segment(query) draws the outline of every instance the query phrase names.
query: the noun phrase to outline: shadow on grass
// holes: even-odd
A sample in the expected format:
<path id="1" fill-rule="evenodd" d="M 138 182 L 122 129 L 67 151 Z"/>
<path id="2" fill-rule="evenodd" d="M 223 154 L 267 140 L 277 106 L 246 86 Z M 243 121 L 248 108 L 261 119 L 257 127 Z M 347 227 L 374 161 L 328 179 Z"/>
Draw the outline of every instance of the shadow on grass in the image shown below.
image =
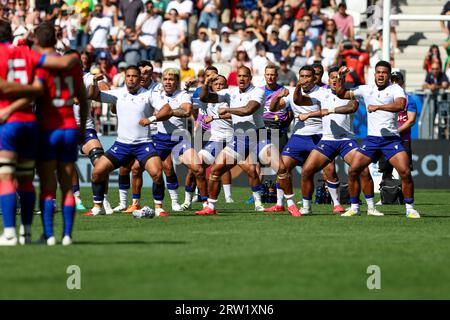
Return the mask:
<path id="1" fill-rule="evenodd" d="M 132 240 L 128 241 L 77 241 L 73 243 L 76 245 L 182 245 L 189 244 L 189 242 L 185 241 L 147 241 L 135 240 Z"/>

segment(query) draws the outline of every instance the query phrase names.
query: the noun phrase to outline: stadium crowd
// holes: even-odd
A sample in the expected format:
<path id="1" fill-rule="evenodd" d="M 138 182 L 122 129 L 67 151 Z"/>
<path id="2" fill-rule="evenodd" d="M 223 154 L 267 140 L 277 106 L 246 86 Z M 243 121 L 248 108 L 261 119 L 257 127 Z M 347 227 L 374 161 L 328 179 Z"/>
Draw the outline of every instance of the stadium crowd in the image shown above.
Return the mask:
<path id="1" fill-rule="evenodd" d="M 312 214 L 313 175 L 322 169 L 333 201 L 333 212 L 348 216 L 360 215 L 359 196 L 361 188 L 365 195 L 369 215 L 383 216 L 374 206 L 374 186 L 367 165 L 383 156 L 401 175 L 407 218 L 420 218 L 419 213 L 413 208 L 414 192 L 410 166 L 411 153 L 404 141 L 409 139 L 408 105 L 401 73 L 392 72 L 392 64 L 377 57 L 381 40 L 379 30 L 364 39 L 357 34 L 345 3 L 332 1 L 323 7 L 321 1 L 244 1 L 237 3 L 225 1 L 149 1 L 143 4 L 141 0 L 95 3 L 86 0 L 51 3 L 36 2 L 33 7 L 25 2 L 9 2 L 1 8 L 6 20 L 0 20 L 0 105 L 2 109 L 2 144 L 0 148 L 0 196 L 5 232 L 0 238 L 0 246 L 30 243 L 35 193 L 32 182 L 35 164 L 41 185 L 40 202 L 44 232 L 41 240 L 49 245 L 56 244 L 53 227 L 54 203 L 58 181 L 61 187 L 64 227 L 62 244 L 72 244 L 73 219 L 76 208 L 82 208 L 77 175 L 74 165 L 78 151 L 78 131 L 80 135 L 80 151 L 89 157 L 94 167 L 92 175 L 93 208 L 84 215 L 94 216 L 121 211 L 138 216 L 155 215 L 161 217 L 169 215 L 163 207 L 164 194 L 167 187 L 173 212 L 190 210 L 196 188 L 203 206 L 198 215 L 217 214 L 216 205 L 222 184 L 227 202 L 232 202 L 230 170 L 237 165 L 247 173 L 256 211 L 285 212 L 284 202 L 291 216 Z M 95 103 L 107 103 L 118 119 L 117 140 L 105 153 L 95 130 Z M 265 209 L 261 200 L 261 175 L 263 166 L 271 168 L 277 175 L 277 204 Z M 351 127 L 351 114 L 358 110 L 358 98 L 363 99 L 368 111 L 368 135 L 359 149 Z M 335 156 L 341 156 L 350 167 L 348 175 L 351 206 L 346 211 L 339 202 L 339 182 L 334 163 Z M 107 199 L 109 174 L 119 168 L 119 203 L 113 210 Z M 154 209 L 140 206 L 143 172 L 152 177 Z M 184 203 L 180 204 L 178 196 L 179 181 L 174 169 L 174 158 L 188 167 Z M 302 207 L 298 208 L 294 200 L 291 172 L 296 166 L 302 166 Z M 192 117 L 196 120 L 194 138 L 200 136 L 201 146 L 191 143 L 185 120 Z M 15 229 L 15 213 L 17 194 L 20 200 L 22 217 L 19 238 Z M 372 64 L 375 70 L 375 85 L 365 85 L 364 68 Z M 214 65 L 230 65 L 229 75 L 223 74 Z M 252 82 L 257 75 L 264 79 L 264 86 L 255 86 Z M 201 70 L 197 74 L 188 63 L 201 63 Z M 133 202 L 128 206 L 128 191 L 131 187 Z M 398 112 L 404 113 L 403 122 L 397 122 Z M 163 67 L 164 62 L 171 61 L 173 67 Z M 211 167 L 210 175 L 206 176 L 206 167 Z M 33 109 L 30 105 L 37 98 Z"/>

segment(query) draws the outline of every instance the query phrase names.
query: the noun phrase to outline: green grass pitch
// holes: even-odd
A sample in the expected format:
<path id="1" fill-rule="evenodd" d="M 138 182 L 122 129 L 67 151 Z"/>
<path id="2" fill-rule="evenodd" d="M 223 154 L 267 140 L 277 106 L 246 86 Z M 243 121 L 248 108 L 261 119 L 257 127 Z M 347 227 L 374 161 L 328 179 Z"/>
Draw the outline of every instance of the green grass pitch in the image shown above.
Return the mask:
<path id="1" fill-rule="evenodd" d="M 371 299 L 450 298 L 450 204 L 448 191 L 420 190 L 416 193 L 416 206 L 424 218 L 416 220 L 407 220 L 404 215 L 404 206 L 384 206 L 379 209 L 388 215 L 384 217 L 370 217 L 366 216 L 347 218 L 331 215 L 330 205 L 313 205 L 313 216 L 294 218 L 286 214 L 254 213 L 252 205 L 244 204 L 251 191 L 247 188 L 233 188 L 235 204 L 225 204 L 221 194 L 219 205 L 220 214 L 216 216 L 196 216 L 191 212 L 173 214 L 168 218 L 139 219 L 123 214 L 95 217 L 83 217 L 79 211 L 75 222 L 74 243 L 72 247 L 35 245 L 0 248 L 0 299 L 262 299 Z M 69 265 L 78 265 L 81 271 L 81 290 L 67 290 L 66 282 L 69 275 L 66 271 Z M 381 270 L 381 290 L 367 289 L 367 267 L 376 264 Z M 62 228 L 61 213 L 55 216 L 55 228 L 59 243 Z M 41 234 L 40 216 L 35 216 L 33 239 Z M 112 188 L 110 195 L 111 205 L 117 205 L 118 191 Z M 82 192 L 86 205 L 91 197 L 89 189 L 85 188 Z M 150 203 L 150 191 L 145 189 L 143 195 L 147 197 L 143 204 Z"/>

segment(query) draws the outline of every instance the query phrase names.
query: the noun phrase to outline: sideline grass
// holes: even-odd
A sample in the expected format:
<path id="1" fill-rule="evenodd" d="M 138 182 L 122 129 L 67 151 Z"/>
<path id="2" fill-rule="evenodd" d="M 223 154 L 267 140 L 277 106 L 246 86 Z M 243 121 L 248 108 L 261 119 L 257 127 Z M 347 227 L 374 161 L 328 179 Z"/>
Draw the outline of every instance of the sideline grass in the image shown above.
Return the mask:
<path id="1" fill-rule="evenodd" d="M 75 222 L 74 245 L 70 247 L 34 245 L 13 247 L 0 247 L 0 299 L 7 299 L 223 299 L 406 299 L 417 298 L 450 299 L 450 256 L 449 252 L 450 232 L 450 211 L 449 192 L 437 190 L 427 191 L 419 190 L 416 194 L 417 208 L 424 218 L 416 220 L 405 219 L 403 206 L 385 206 L 381 208 L 388 216 L 378 218 L 366 216 L 347 218 L 331 215 L 328 205 L 313 206 L 313 216 L 293 218 L 285 214 L 271 214 L 252 212 L 252 206 L 244 203 L 250 194 L 247 188 L 233 188 L 235 204 L 219 203 L 220 214 L 216 216 L 196 216 L 191 213 L 172 214 L 169 218 L 136 219 L 124 214 L 96 217 L 82 217 L 79 212 Z M 68 290 L 66 286 L 67 276 L 66 270 L 69 265 L 78 265 L 81 269 L 81 290 Z M 381 290 L 368 290 L 366 284 L 369 275 L 366 271 L 369 265 L 378 265 L 381 269 Z M 42 231 L 40 217 L 36 215 L 33 238 L 37 238 Z M 61 214 L 57 213 L 55 221 L 56 235 L 62 231 Z M 111 204 L 117 203 L 117 190 L 111 190 Z M 90 192 L 87 188 L 82 190 L 86 204 Z"/>

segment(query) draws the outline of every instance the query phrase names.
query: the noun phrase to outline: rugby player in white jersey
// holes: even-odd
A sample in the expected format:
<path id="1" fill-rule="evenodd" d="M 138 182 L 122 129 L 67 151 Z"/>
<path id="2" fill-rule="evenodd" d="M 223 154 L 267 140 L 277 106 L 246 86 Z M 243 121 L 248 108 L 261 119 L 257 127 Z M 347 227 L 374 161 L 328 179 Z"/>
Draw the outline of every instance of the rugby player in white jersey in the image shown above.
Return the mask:
<path id="1" fill-rule="evenodd" d="M 206 203 L 207 199 L 207 189 L 204 171 L 197 153 L 191 144 L 188 131 L 185 127 L 185 118 L 189 118 L 192 113 L 192 107 L 191 96 L 183 90 L 180 90 L 180 76 L 178 70 L 170 68 L 163 71 L 162 90 L 154 90 L 151 95 L 151 102 L 154 107 L 156 112 L 159 112 L 159 108 L 168 103 L 173 110 L 173 114 L 169 119 L 157 123 L 158 127 L 158 132 L 152 136 L 155 148 L 162 161 L 165 161 L 168 157 L 172 156 L 176 157 L 191 170 L 195 177 L 200 194 L 203 202 Z M 173 188 L 169 189 L 169 184 L 174 182 L 167 177 L 168 189 L 173 191 Z"/>
<path id="2" fill-rule="evenodd" d="M 137 160 L 131 163 L 127 166 L 119 168 L 119 205 L 113 209 L 116 212 L 121 212 L 130 213 L 141 208 L 140 202 L 142 186 L 143 186 L 143 170 Z M 144 60 L 138 63 L 137 65 L 141 72 L 141 86 L 149 91 L 156 90 L 162 90 L 161 83 L 152 80 L 153 66 L 150 61 Z M 171 161 L 171 157 L 168 157 L 163 163 L 163 168 L 168 181 L 174 176 L 176 181 L 177 178 L 173 168 L 173 165 Z M 153 122 L 150 126 L 150 134 L 153 135 L 157 133 L 157 124 Z M 131 182 L 132 194 L 132 202 L 130 206 L 128 206 L 128 191 L 130 187 Z M 172 211 L 179 211 L 177 208 L 172 205 Z M 130 182 L 130 171 L 132 175 Z M 168 182 L 168 187 L 170 186 Z"/>
<path id="3" fill-rule="evenodd" d="M 326 167 L 339 155 L 350 166 L 356 153 L 358 146 L 352 128 L 352 119 L 351 114 L 357 111 L 358 107 L 358 102 L 354 100 L 339 99 L 336 95 L 336 88 L 338 80 L 338 67 L 332 67 L 328 72 L 329 86 L 323 94 L 316 97 L 321 103 L 321 109 L 323 132 L 322 138 L 311 152 L 302 168 L 301 181 L 301 187 L 303 198 L 303 204 L 302 213 L 311 213 L 311 201 L 314 189 L 314 174 Z M 368 215 L 380 216 L 384 215 L 375 209 L 373 200 L 374 190 L 373 181 L 367 166 L 361 173 L 361 180 L 364 193 L 368 203 Z M 328 189 L 334 188 L 333 182 L 328 182 Z"/>
<path id="4" fill-rule="evenodd" d="M 87 215 L 100 215 L 104 209 L 102 203 L 104 193 L 102 189 L 109 173 L 121 166 L 125 166 L 135 159 L 139 161 L 140 165 L 149 173 L 153 180 L 153 185 L 152 189 L 155 206 L 155 215 L 160 216 L 168 216 L 162 207 L 165 187 L 162 172 L 162 162 L 152 142 L 148 127 L 152 122 L 163 121 L 171 117 L 173 113 L 172 109 L 168 103 L 160 104 L 156 115 L 151 99 L 151 94 L 155 91 L 148 91 L 140 86 L 140 69 L 135 66 L 128 66 L 125 73 L 125 87 L 106 91 L 100 91 L 94 77 L 94 84 L 89 88 L 89 97 L 100 102 L 111 103 L 116 107 L 111 111 L 116 112 L 118 122 L 117 139 L 108 151 L 97 162 L 92 175 L 94 199 L 94 206 Z"/>
<path id="5" fill-rule="evenodd" d="M 233 142 L 220 153 L 212 167 L 210 176 L 208 189 L 209 193 L 208 206 L 195 213 L 201 215 L 216 214 L 215 206 L 218 197 L 221 175 L 237 164 L 247 173 L 252 181 L 251 185 L 255 200 L 255 210 L 264 211 L 261 201 L 261 183 L 257 173 L 255 161 L 260 161 L 264 164 L 269 164 L 275 170 L 289 205 L 288 209 L 291 215 L 301 215 L 293 200 L 292 184 L 290 176 L 275 147 L 267 138 L 267 133 L 263 132 L 264 128 L 263 115 L 265 98 L 263 89 L 251 85 L 252 76 L 250 69 L 244 66 L 238 68 L 237 76 L 238 87 L 226 89 L 216 93 L 210 92 L 209 86 L 216 79 L 212 77 L 206 80 L 200 95 L 200 100 L 209 103 L 217 103 L 226 102 L 229 108 L 219 108 L 219 115 L 226 118 L 231 114 L 234 132 Z"/>
<path id="6" fill-rule="evenodd" d="M 404 90 L 399 85 L 390 83 L 391 67 L 390 62 L 380 61 L 375 65 L 375 85 L 362 85 L 352 91 L 346 90 L 342 81 L 339 81 L 336 91 L 339 98 L 352 99 L 361 97 L 366 105 L 368 122 L 368 135 L 363 141 L 354 157 L 348 173 L 351 208 L 343 216 L 352 216 L 360 214 L 359 204 L 360 182 L 359 177 L 362 171 L 372 162 L 376 162 L 382 153 L 398 172 L 402 180 L 402 190 L 405 198 L 406 212 L 406 218 L 420 218 L 420 214 L 413 208 L 414 198 L 414 187 L 410 167 L 409 157 L 402 145 L 397 126 L 397 113 L 405 109 L 406 97 Z M 339 76 L 342 80 L 350 70 L 343 66 L 339 71 Z"/>
<path id="7" fill-rule="evenodd" d="M 89 108 L 87 116 L 85 136 L 80 142 L 80 150 L 82 154 L 87 155 L 94 167 L 97 161 L 104 153 L 103 147 L 97 135 L 97 131 L 95 129 L 95 123 L 92 114 L 90 101 L 88 101 L 88 106 Z M 75 169 L 72 179 L 72 190 L 74 194 L 76 202 L 76 210 L 86 210 L 83 204 L 80 193 L 80 189 L 78 173 Z M 100 74 L 88 72 L 83 77 L 83 81 L 87 90 L 93 82 L 95 76 L 97 81 L 101 81 L 104 77 Z M 103 205 L 106 214 L 112 214 L 113 211 L 109 202 L 107 199 L 107 192 L 108 188 L 107 181 L 104 188 L 105 192 L 103 203 Z M 74 115 L 78 126 L 80 125 L 79 107 L 78 103 L 73 104 Z M 100 82 L 99 86 L 104 90 L 109 88 L 105 82 Z M 74 51 L 65 52 L 65 53 L 68 54 Z"/>

